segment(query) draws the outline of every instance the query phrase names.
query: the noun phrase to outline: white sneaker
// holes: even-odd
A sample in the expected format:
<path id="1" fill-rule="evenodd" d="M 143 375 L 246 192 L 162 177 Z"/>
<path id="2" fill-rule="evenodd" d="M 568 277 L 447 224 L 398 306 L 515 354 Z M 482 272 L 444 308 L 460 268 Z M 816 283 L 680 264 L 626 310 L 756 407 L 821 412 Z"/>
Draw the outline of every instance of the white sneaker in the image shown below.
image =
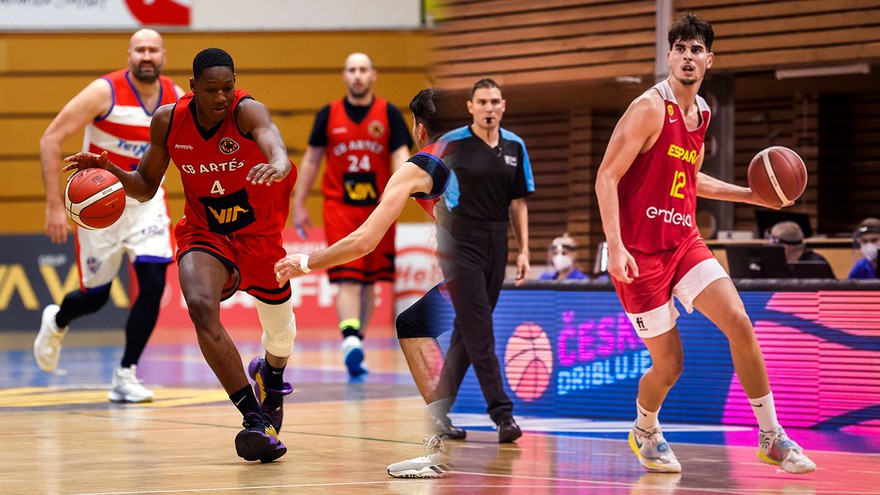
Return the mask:
<path id="1" fill-rule="evenodd" d="M 426 455 L 392 464 L 387 467 L 387 471 L 390 476 L 397 478 L 439 478 L 446 477 L 451 469 L 450 459 L 440 437 L 435 436 L 428 439 L 424 439 L 424 449 L 429 452 Z"/>
<path id="2" fill-rule="evenodd" d="M 115 369 L 112 379 L 112 387 L 108 395 L 108 399 L 112 402 L 119 403 L 131 403 L 152 402 L 154 396 L 153 392 L 144 387 L 136 376 L 136 364 L 128 368 L 119 367 Z"/>
<path id="3" fill-rule="evenodd" d="M 647 470 L 651 472 L 681 473 L 681 466 L 671 448 L 664 438 L 659 425 L 649 430 L 644 430 L 634 425 L 629 434 L 629 445 L 638 458 L 641 465 Z"/>
<path id="4" fill-rule="evenodd" d="M 351 377 L 356 378 L 369 372 L 364 361 L 364 356 L 362 340 L 354 335 L 350 335 L 344 339 L 341 348 L 345 364 Z"/>
<path id="5" fill-rule="evenodd" d="M 34 342 L 34 356 L 38 365 L 41 370 L 48 372 L 54 371 L 57 367 L 61 348 L 61 342 L 68 331 L 69 327 L 59 328 L 56 323 L 55 318 L 60 309 L 59 305 L 51 304 L 44 308 L 39 332 Z"/>
<path id="6" fill-rule="evenodd" d="M 780 425 L 773 430 L 768 432 L 760 431 L 759 436 L 759 449 L 757 454 L 759 459 L 766 463 L 779 466 L 788 473 L 801 474 L 816 471 L 816 464 L 803 453 L 803 449 L 795 442 L 790 439 Z"/>

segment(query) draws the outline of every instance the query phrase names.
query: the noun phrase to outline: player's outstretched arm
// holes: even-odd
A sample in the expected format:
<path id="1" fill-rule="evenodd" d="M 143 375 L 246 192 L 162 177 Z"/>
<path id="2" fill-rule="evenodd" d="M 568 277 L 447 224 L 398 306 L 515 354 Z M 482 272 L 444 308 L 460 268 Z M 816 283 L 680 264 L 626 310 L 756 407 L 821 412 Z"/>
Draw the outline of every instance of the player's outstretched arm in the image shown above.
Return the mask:
<path id="1" fill-rule="evenodd" d="M 663 103 L 659 95 L 650 91 L 633 101 L 623 116 L 617 123 L 597 173 L 596 188 L 603 228 L 609 248 L 609 275 L 625 283 L 633 282 L 633 277 L 638 277 L 638 268 L 633 257 L 624 246 L 621 237 L 618 188 L 619 181 L 629 169 L 638 154 L 650 148 L 656 140 L 662 130 L 663 120 Z"/>
<path id="2" fill-rule="evenodd" d="M 40 140 L 40 153 L 41 167 L 46 196 L 46 207 L 45 230 L 52 242 L 61 243 L 66 241 L 69 228 L 63 205 L 63 200 L 58 187 L 60 172 L 59 162 L 62 143 L 84 128 L 88 123 L 108 112 L 112 101 L 112 94 L 109 82 L 103 79 L 96 79 L 68 102 L 46 129 Z"/>
<path id="3" fill-rule="evenodd" d="M 167 135 L 173 105 L 169 104 L 159 108 L 153 116 L 150 127 L 150 145 L 142 156 L 136 170 L 131 172 L 123 170 L 109 160 L 107 152 L 97 155 L 93 153 L 82 152 L 68 157 L 63 160 L 69 164 L 64 167 L 63 171 L 80 170 L 91 168 L 103 168 L 114 174 L 121 182 L 127 195 L 142 202 L 152 199 L 160 186 L 170 160 L 165 139 Z"/>
<path id="4" fill-rule="evenodd" d="M 390 178 L 377 206 L 364 223 L 349 235 L 330 246 L 309 256 L 307 264 L 308 269 L 324 269 L 357 259 L 373 251 L 403 210 L 410 196 L 416 193 L 429 193 L 433 186 L 433 180 L 427 172 L 411 162 L 407 162 Z M 286 256 L 275 264 L 276 277 L 281 287 L 291 279 L 305 274 L 302 265 L 303 254 L 296 253 Z"/>
<path id="5" fill-rule="evenodd" d="M 272 120 L 269 112 L 265 105 L 252 99 L 245 99 L 239 103 L 237 111 L 237 121 L 243 133 L 252 135 L 257 146 L 270 163 L 259 163 L 249 171 L 247 179 L 254 184 L 263 184 L 270 185 L 274 182 L 283 180 L 291 171 L 292 165 L 288 156 L 286 146 L 277 127 Z"/>

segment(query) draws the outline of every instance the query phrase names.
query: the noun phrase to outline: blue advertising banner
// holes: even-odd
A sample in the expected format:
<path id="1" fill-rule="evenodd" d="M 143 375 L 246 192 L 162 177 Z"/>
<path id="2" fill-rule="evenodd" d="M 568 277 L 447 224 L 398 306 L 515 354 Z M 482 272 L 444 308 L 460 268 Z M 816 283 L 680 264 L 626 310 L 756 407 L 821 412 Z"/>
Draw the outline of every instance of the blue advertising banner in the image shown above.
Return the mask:
<path id="1" fill-rule="evenodd" d="M 614 420 L 633 420 L 639 379 L 652 364 L 649 353 L 631 326 L 614 291 L 562 291 L 533 289 L 503 290 L 494 315 L 496 347 L 506 390 L 514 402 L 515 415 L 573 417 Z M 826 428 L 880 427 L 880 316 L 880 291 L 802 291 L 745 291 L 740 293 L 762 349 L 779 416 L 785 425 Z M 688 314 L 677 304 L 680 315 L 677 323 L 684 351 L 684 373 L 668 395 L 661 411 L 664 422 L 754 425 L 754 417 L 731 362 L 729 342 L 723 333 L 699 312 Z M 461 386 L 453 411 L 465 413 L 485 413 L 485 401 L 471 369 Z M 446 334 L 440 343 L 449 342 Z"/>
<path id="2" fill-rule="evenodd" d="M 50 303 L 59 304 L 67 292 L 79 289 L 80 281 L 77 265 L 73 237 L 64 245 L 54 244 L 44 235 L 2 235 L 0 239 L 0 314 L 0 331 L 17 330 L 27 330 L 38 331 L 43 308 Z M 99 329 L 122 328 L 128 313 L 129 304 L 128 285 L 128 269 L 126 265 L 114 280 L 109 301 L 100 311 L 77 320 L 75 324 L 78 328 Z"/>

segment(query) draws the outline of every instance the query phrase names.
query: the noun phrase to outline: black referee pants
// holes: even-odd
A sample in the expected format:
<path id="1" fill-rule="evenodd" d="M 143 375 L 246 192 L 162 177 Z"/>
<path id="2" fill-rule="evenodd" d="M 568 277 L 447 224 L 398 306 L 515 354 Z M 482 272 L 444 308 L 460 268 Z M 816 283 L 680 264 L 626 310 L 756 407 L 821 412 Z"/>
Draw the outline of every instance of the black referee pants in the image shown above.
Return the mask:
<path id="1" fill-rule="evenodd" d="M 512 416 L 513 403 L 505 392 L 496 352 L 493 322 L 493 312 L 498 300 L 504 278 L 508 252 L 508 223 L 480 221 L 459 217 L 453 221 L 452 234 L 455 240 L 454 255 L 445 261 L 452 266 L 443 267 L 448 276 L 448 290 L 455 312 L 455 323 L 439 386 L 450 392 L 452 397 L 456 397 L 460 386 L 468 369 L 472 364 L 487 404 L 487 410 L 492 420 L 497 424 Z"/>

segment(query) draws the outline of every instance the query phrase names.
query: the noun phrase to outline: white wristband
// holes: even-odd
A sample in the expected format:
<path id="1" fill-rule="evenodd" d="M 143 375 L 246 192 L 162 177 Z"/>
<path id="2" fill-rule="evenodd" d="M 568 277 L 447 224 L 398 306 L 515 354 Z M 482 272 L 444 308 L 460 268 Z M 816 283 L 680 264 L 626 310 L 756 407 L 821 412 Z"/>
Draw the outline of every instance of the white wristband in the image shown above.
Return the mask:
<path id="1" fill-rule="evenodd" d="M 312 271 L 308 266 L 308 262 L 309 256 L 307 255 L 303 255 L 300 261 L 300 267 L 303 273 L 306 274 L 310 273 Z"/>

